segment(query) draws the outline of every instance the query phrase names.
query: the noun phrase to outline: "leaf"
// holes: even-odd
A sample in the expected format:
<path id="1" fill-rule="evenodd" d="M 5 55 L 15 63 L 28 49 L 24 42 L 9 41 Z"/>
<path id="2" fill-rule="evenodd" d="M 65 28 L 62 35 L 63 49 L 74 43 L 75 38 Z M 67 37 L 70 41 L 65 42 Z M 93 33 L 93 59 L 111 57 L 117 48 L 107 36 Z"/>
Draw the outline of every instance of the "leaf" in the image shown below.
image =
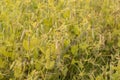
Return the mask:
<path id="1" fill-rule="evenodd" d="M 3 80 L 4 77 L 2 73 L 0 71 L 0 79 Z"/>
<path id="2" fill-rule="evenodd" d="M 69 28 L 68 28 L 71 35 L 80 35 L 80 29 L 78 25 L 70 25 Z"/>
<path id="3" fill-rule="evenodd" d="M 45 53 L 45 57 L 46 61 L 49 61 L 50 59 L 50 49 L 47 49 Z"/>
<path id="4" fill-rule="evenodd" d="M 49 5 L 53 6 L 54 4 L 54 0 L 48 0 Z"/>
<path id="5" fill-rule="evenodd" d="M 101 75 L 100 75 L 96 77 L 96 80 L 104 80 L 103 76 Z"/>
<path id="6" fill-rule="evenodd" d="M 66 54 L 62 57 L 66 58 L 70 58 L 70 55 L 68 54 Z"/>
<path id="7" fill-rule="evenodd" d="M 29 49 L 28 41 L 27 40 L 23 40 L 23 46 L 26 50 L 30 50 Z"/>
<path id="8" fill-rule="evenodd" d="M 71 48 L 71 51 L 73 55 L 76 55 L 78 51 L 78 46 L 77 45 L 73 45 Z"/>
<path id="9" fill-rule="evenodd" d="M 39 40 L 37 38 L 33 37 L 30 39 L 30 43 L 28 40 L 23 40 L 23 46 L 26 50 L 30 50 L 36 48 L 39 44 Z"/>
<path id="10" fill-rule="evenodd" d="M 47 27 L 51 27 L 52 25 L 52 18 L 47 18 L 43 20 L 43 24 Z"/>
<path id="11" fill-rule="evenodd" d="M 70 44 L 70 40 L 68 39 L 64 41 L 64 46 L 66 47 Z"/>
<path id="12" fill-rule="evenodd" d="M 80 47 L 82 50 L 86 50 L 89 45 L 86 43 L 82 43 L 81 45 L 80 43 Z"/>
<path id="13" fill-rule="evenodd" d="M 63 9 L 65 1 L 64 0 L 60 0 L 58 3 L 57 8 L 57 10 L 59 10 Z"/>
<path id="14" fill-rule="evenodd" d="M 37 60 L 35 63 L 35 69 L 37 70 L 41 70 L 42 66 L 41 62 Z"/>
<path id="15" fill-rule="evenodd" d="M 49 32 L 53 24 L 53 19 L 49 17 L 50 18 L 45 18 L 42 23 L 44 25 L 42 27 L 43 31 L 41 32 L 47 33 L 45 32 Z"/>
<path id="16" fill-rule="evenodd" d="M 74 59 L 73 58 L 71 64 L 74 64 L 79 62 Z"/>
<path id="17" fill-rule="evenodd" d="M 52 70 L 53 69 L 55 65 L 55 61 L 47 61 L 45 67 L 47 68 L 45 69 Z"/>
<path id="18" fill-rule="evenodd" d="M 5 57 L 9 57 L 14 58 L 14 54 L 15 53 L 6 51 L 6 47 L 0 47 L 0 54 L 4 55 Z"/>
<path id="19" fill-rule="evenodd" d="M 66 66 L 62 69 L 62 73 L 65 77 L 67 75 L 68 69 Z"/>
<path id="20" fill-rule="evenodd" d="M 17 78 L 21 77 L 23 75 L 22 70 L 22 62 L 19 60 L 17 60 L 15 65 L 14 68 L 14 76 Z"/>
<path id="21" fill-rule="evenodd" d="M 120 39 L 118 39 L 118 47 L 120 47 Z"/>
<path id="22" fill-rule="evenodd" d="M 5 66 L 5 65 L 4 61 L 0 58 L 0 68 L 4 68 Z"/>
<path id="23" fill-rule="evenodd" d="M 70 16 L 70 10 L 66 10 L 63 14 L 64 19 L 65 18 L 69 18 Z"/>
<path id="24" fill-rule="evenodd" d="M 30 44 L 31 42 L 31 46 L 32 48 L 37 46 L 38 44 L 39 46 L 39 42 L 38 38 L 34 37 L 32 37 L 31 40 Z"/>

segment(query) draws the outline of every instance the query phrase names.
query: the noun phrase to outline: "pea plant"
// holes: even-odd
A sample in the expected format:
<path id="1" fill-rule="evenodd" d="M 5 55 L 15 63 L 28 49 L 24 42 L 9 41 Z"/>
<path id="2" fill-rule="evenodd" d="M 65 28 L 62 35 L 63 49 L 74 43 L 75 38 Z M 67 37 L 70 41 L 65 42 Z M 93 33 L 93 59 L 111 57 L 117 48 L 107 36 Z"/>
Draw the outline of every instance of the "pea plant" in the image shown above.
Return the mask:
<path id="1" fill-rule="evenodd" d="M 120 0 L 0 0 L 0 80 L 120 80 Z"/>

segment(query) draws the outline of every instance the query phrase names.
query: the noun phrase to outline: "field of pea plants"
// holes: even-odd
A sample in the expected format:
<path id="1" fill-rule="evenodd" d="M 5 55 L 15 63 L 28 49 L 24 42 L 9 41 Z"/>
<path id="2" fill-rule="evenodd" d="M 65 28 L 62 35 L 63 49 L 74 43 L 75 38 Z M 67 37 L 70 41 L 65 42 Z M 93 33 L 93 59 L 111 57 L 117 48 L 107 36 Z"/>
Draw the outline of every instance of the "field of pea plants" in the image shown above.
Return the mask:
<path id="1" fill-rule="evenodd" d="M 0 0 L 0 80 L 120 80 L 120 0 Z"/>

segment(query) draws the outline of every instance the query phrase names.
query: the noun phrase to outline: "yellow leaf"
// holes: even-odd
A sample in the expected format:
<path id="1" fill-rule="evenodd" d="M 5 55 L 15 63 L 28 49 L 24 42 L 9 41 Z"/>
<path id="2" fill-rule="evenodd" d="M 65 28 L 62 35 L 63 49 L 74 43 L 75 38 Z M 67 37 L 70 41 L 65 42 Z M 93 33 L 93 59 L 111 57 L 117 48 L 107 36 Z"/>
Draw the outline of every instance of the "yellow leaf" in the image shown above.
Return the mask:
<path id="1" fill-rule="evenodd" d="M 64 19 L 65 18 L 69 18 L 70 16 L 70 10 L 66 10 L 63 14 Z"/>
<path id="2" fill-rule="evenodd" d="M 54 68 L 55 62 L 56 61 L 47 61 L 45 67 L 47 68 L 45 69 L 52 70 Z"/>
<path id="3" fill-rule="evenodd" d="M 33 22 L 32 24 L 33 28 L 36 28 L 37 26 L 37 22 Z"/>
<path id="4" fill-rule="evenodd" d="M 33 37 L 31 38 L 29 39 L 31 40 L 23 40 L 23 46 L 26 50 L 30 50 L 38 46 L 36 45 L 39 45 L 39 40 L 37 38 Z"/>
<path id="5" fill-rule="evenodd" d="M 5 66 L 4 62 L 1 58 L 0 60 L 0 68 L 4 68 Z"/>
<path id="6" fill-rule="evenodd" d="M 2 73 L 0 71 L 0 79 L 2 80 L 4 77 Z"/>
<path id="7" fill-rule="evenodd" d="M 28 41 L 27 40 L 23 40 L 23 46 L 26 50 L 30 50 L 29 49 Z"/>

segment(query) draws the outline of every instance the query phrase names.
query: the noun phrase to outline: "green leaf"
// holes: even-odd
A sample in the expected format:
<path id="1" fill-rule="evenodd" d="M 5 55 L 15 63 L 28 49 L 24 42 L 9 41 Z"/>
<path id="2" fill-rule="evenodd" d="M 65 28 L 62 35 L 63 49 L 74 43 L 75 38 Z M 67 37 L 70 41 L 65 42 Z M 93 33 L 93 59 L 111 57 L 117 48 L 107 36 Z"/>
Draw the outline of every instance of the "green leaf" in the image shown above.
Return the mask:
<path id="1" fill-rule="evenodd" d="M 83 51 L 86 50 L 89 45 L 87 43 L 83 43 L 79 45 L 81 46 L 80 47 Z"/>
<path id="2" fill-rule="evenodd" d="M 5 65 L 4 61 L 0 58 L 0 68 L 4 68 L 5 66 Z"/>
<path id="3" fill-rule="evenodd" d="M 41 70 L 42 66 L 42 64 L 40 63 L 43 63 L 37 60 L 35 63 L 35 69 L 37 70 Z"/>
<path id="4" fill-rule="evenodd" d="M 68 39 L 64 41 L 64 46 L 66 47 L 70 44 L 70 40 Z"/>
<path id="5" fill-rule="evenodd" d="M 57 8 L 57 10 L 59 10 L 63 9 L 65 1 L 64 0 L 60 0 L 58 3 Z"/>
<path id="6" fill-rule="evenodd" d="M 35 48 L 39 45 L 39 41 L 38 38 L 33 37 L 30 39 L 30 43 L 28 40 L 23 40 L 23 46 L 26 50 L 30 50 Z"/>
<path id="7" fill-rule="evenodd" d="M 13 58 L 14 56 L 14 54 L 15 53 L 11 52 L 6 51 L 6 47 L 4 46 L 5 47 L 0 47 L 0 54 L 4 55 L 5 57 L 9 57 Z"/>
<path id="8" fill-rule="evenodd" d="M 47 61 L 45 67 L 47 68 L 45 69 L 52 70 L 53 69 L 55 65 L 55 61 Z"/>
<path id="9" fill-rule="evenodd" d="M 70 25 L 69 28 L 68 28 L 71 35 L 80 35 L 80 29 L 78 25 Z"/>
<path id="10" fill-rule="evenodd" d="M 67 75 L 68 69 L 66 66 L 62 69 L 62 73 L 65 77 Z"/>
<path id="11" fill-rule="evenodd" d="M 118 47 L 120 47 L 120 39 L 118 39 Z"/>
<path id="12" fill-rule="evenodd" d="M 66 10 L 63 14 L 64 19 L 65 18 L 69 18 L 70 16 L 70 10 Z"/>
<path id="13" fill-rule="evenodd" d="M 73 45 L 71 48 L 71 51 L 73 55 L 76 55 L 78 51 L 78 46 L 77 45 Z"/>
<path id="14" fill-rule="evenodd" d="M 2 73 L 0 71 L 0 79 L 3 80 L 4 77 Z"/>
<path id="15" fill-rule="evenodd" d="M 30 50 L 29 49 L 28 41 L 27 40 L 23 40 L 23 46 L 26 50 Z"/>

